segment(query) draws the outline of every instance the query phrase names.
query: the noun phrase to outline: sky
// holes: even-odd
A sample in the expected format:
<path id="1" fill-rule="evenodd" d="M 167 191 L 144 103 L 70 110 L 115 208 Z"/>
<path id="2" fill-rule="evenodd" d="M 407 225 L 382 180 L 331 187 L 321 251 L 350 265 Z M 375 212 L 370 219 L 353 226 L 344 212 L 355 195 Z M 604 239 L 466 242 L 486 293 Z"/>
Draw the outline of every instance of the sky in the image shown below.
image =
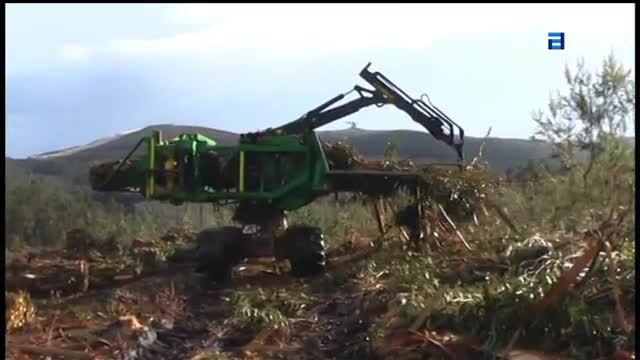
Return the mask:
<path id="1" fill-rule="evenodd" d="M 536 130 L 531 111 L 546 109 L 551 93 L 564 88 L 564 69 L 582 58 L 588 67 L 596 69 L 612 51 L 628 68 L 635 64 L 634 4 L 181 4 L 6 4 L 6 156 L 23 157 L 82 144 L 101 138 L 155 124 L 187 124 L 240 132 L 255 131 L 289 122 L 336 95 L 351 90 L 355 84 L 368 85 L 357 74 L 370 61 L 372 70 L 381 72 L 415 98 L 426 92 L 433 103 L 464 128 L 467 136 L 484 136 L 490 126 L 494 137 L 527 138 Z M 322 129 L 348 128 L 347 121 L 355 121 L 360 128 L 425 130 L 396 108 L 368 108 Z M 566 50 L 552 51 L 547 49 L 548 32 L 565 32 Z"/>

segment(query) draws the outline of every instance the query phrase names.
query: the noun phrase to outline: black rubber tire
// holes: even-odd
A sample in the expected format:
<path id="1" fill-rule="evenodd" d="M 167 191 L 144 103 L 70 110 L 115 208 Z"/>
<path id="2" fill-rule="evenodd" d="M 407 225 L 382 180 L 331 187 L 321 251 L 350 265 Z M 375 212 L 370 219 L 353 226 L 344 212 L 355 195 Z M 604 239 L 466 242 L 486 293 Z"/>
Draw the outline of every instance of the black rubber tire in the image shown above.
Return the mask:
<path id="1" fill-rule="evenodd" d="M 228 284 L 232 279 L 232 275 L 233 267 L 242 261 L 244 253 L 241 240 L 242 236 L 241 229 L 237 227 L 226 226 L 228 227 L 205 229 L 199 233 L 196 240 L 198 245 L 196 253 L 196 272 L 206 274 L 209 279 L 219 284 Z"/>
<path id="2" fill-rule="evenodd" d="M 291 267 L 291 274 L 297 277 L 305 277 L 317 275 L 325 271 L 327 264 L 327 259 L 325 247 L 324 236 L 320 228 L 306 225 L 293 225 L 287 229 L 285 234 L 289 250 L 288 257 Z"/>

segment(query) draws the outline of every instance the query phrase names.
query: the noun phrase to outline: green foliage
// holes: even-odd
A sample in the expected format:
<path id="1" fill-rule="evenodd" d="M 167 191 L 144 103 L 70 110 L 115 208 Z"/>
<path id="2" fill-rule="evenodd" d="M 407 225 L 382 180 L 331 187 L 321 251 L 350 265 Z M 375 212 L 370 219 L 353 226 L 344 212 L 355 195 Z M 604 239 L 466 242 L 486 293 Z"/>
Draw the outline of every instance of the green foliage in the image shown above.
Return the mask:
<path id="1" fill-rule="evenodd" d="M 505 347 L 515 332 L 520 331 L 519 347 L 539 349 L 553 352 L 573 349 L 572 358 L 585 359 L 598 357 L 598 346 L 609 346 L 618 335 L 614 330 L 611 321 L 614 306 L 611 294 L 609 271 L 607 263 L 602 263 L 587 281 L 570 290 L 540 315 L 532 315 L 531 306 L 549 291 L 559 278 L 575 260 L 576 245 L 566 249 L 554 242 L 555 248 L 550 253 L 532 262 L 518 264 L 503 274 L 492 272 L 485 273 L 482 279 L 474 284 L 453 283 L 441 281 L 447 270 L 456 269 L 457 265 L 449 259 L 423 254 L 396 257 L 380 256 L 363 267 L 360 277 L 374 279 L 384 278 L 385 292 L 394 295 L 387 308 L 399 318 L 401 326 L 410 327 L 420 318 L 424 319 L 424 328 L 437 331 L 442 330 L 484 340 L 483 347 L 490 353 L 496 354 Z M 635 313 L 634 265 L 636 248 L 630 243 L 626 243 L 617 255 L 620 284 L 624 294 L 623 305 L 626 310 Z M 627 347 L 634 347 L 633 338 L 622 337 Z M 489 258 L 493 255 L 487 250 L 480 254 L 476 250 L 475 255 Z M 467 257 L 465 263 L 474 264 L 476 257 Z"/>
<path id="2" fill-rule="evenodd" d="M 633 333 L 620 336 L 612 322 L 615 310 L 614 290 L 606 254 L 601 253 L 595 269 L 586 281 L 569 290 L 555 303 L 538 316 L 532 316 L 531 308 L 575 261 L 583 231 L 597 227 L 612 215 L 635 207 L 635 165 L 632 148 L 621 139 L 635 103 L 633 96 L 635 89 L 629 73 L 612 56 L 605 60 L 599 73 L 592 77 L 580 63 L 575 74 L 567 69 L 568 95 L 559 95 L 550 102 L 550 115 L 536 114 L 533 119 L 539 124 L 538 135 L 555 144 L 555 154 L 559 167 L 530 162 L 527 176 L 491 194 L 499 204 L 508 209 L 511 218 L 530 233 L 541 232 L 550 238 L 557 237 L 571 240 L 556 243 L 552 252 L 525 266 L 521 264 L 502 274 L 486 274 L 484 280 L 472 285 L 438 283 L 425 277 L 438 268 L 456 267 L 446 262 L 435 263 L 428 258 L 407 259 L 385 263 L 391 276 L 389 291 L 399 294 L 390 305 L 398 314 L 405 324 L 411 324 L 417 317 L 426 315 L 426 328 L 446 330 L 484 339 L 484 347 L 492 353 L 503 349 L 517 330 L 521 330 L 518 346 L 553 351 L 569 350 L 571 358 L 589 359 L 602 357 L 603 348 L 610 348 L 622 337 L 622 347 L 634 348 Z M 624 309 L 635 315 L 635 221 L 625 221 L 618 229 L 621 236 L 613 239 L 617 263 L 616 276 L 623 294 L 622 304 Z M 486 237 L 486 233 L 476 231 L 474 238 L 485 246 L 475 248 L 474 256 L 496 258 L 504 249 L 504 242 Z M 587 159 L 580 158 L 580 151 L 587 151 Z"/>
<path id="3" fill-rule="evenodd" d="M 88 199 L 68 190 L 61 184 L 46 178 L 31 177 L 29 180 L 13 187 L 7 195 L 7 201 L 5 219 L 5 234 L 8 246 L 13 246 L 22 242 L 26 244 L 38 246 L 54 246 L 61 245 L 64 238 L 64 233 L 73 222 L 89 225 L 94 221 L 89 217 L 94 210 L 101 211 L 102 209 L 95 207 L 91 210 Z"/>
<path id="4" fill-rule="evenodd" d="M 244 291 L 235 291 L 232 295 L 229 301 L 233 308 L 233 312 L 230 318 L 226 320 L 227 324 L 235 328 L 254 331 L 259 331 L 267 328 L 282 329 L 286 329 L 290 327 L 289 318 L 299 316 L 315 299 L 302 292 L 296 292 L 295 290 L 277 289 L 269 289 L 257 288 Z"/>
<path id="5" fill-rule="evenodd" d="M 370 204 L 364 205 L 357 201 L 342 201 L 336 202 L 332 197 L 329 196 L 319 199 L 308 205 L 289 214 L 289 224 L 312 224 L 321 228 L 324 232 L 328 246 L 334 246 L 349 238 L 352 233 L 356 232 L 362 235 L 370 235 L 374 233 L 376 229 L 375 220 L 372 215 L 373 211 Z M 340 194 L 341 198 L 351 196 L 348 194 Z"/>
<path id="6" fill-rule="evenodd" d="M 172 227 L 190 229 L 227 224 L 230 220 L 230 211 L 216 209 L 212 210 L 211 206 L 201 210 L 201 205 L 190 205 L 176 206 L 158 203 L 139 203 L 132 209 L 112 199 L 107 201 L 97 201 L 91 197 L 91 192 L 81 187 L 68 185 L 52 177 L 30 175 L 13 183 L 6 191 L 5 235 L 5 246 L 11 248 L 24 246 L 43 247 L 58 247 L 64 244 L 66 232 L 76 228 L 86 229 L 100 240 L 114 235 L 124 246 L 137 237 L 148 238 L 157 237 Z"/>
<path id="7" fill-rule="evenodd" d="M 536 135 L 555 144 L 554 156 L 560 161 L 562 177 L 538 168 L 538 181 L 526 185 L 528 194 L 532 199 L 546 194 L 554 200 L 544 206 L 535 202 L 530 203 L 538 214 L 549 214 L 549 223 L 556 224 L 565 216 L 570 215 L 578 219 L 601 220 L 608 214 L 594 210 L 593 204 L 598 204 L 599 209 L 610 209 L 618 206 L 629 205 L 627 200 L 634 198 L 635 180 L 635 165 L 633 148 L 623 140 L 629 121 L 634 122 L 635 86 L 629 71 L 611 55 L 603 63 L 599 72 L 593 75 L 586 70 L 583 62 L 578 63 L 577 69 L 574 73 L 567 67 L 565 75 L 569 91 L 551 98 L 547 115 L 540 111 L 532 117 L 538 125 Z M 588 156 L 585 162 L 580 160 L 578 151 L 586 151 Z"/>
<path id="8" fill-rule="evenodd" d="M 558 93 L 556 97 L 552 97 L 549 104 L 549 111 L 551 116 L 545 116 L 540 112 L 534 115 L 534 120 L 540 127 L 536 134 L 553 143 L 563 146 L 562 150 L 566 153 L 577 148 L 586 149 L 597 155 L 607 150 L 596 142 L 612 135 L 623 136 L 627 129 L 628 120 L 634 121 L 633 112 L 635 105 L 635 85 L 631 77 L 631 70 L 626 69 L 611 54 L 603 63 L 600 71 L 594 76 L 586 70 L 583 62 L 579 61 L 574 73 L 567 67 L 565 71 L 565 77 L 569 88 L 568 94 L 562 95 Z"/>
<path id="9" fill-rule="evenodd" d="M 468 169 L 463 172 L 457 169 L 443 168 L 434 166 L 422 170 L 421 174 L 430 186 L 425 190 L 424 196 L 426 200 L 432 203 L 441 205 L 447 213 L 450 216 L 455 220 L 468 220 L 479 210 L 478 206 L 485 200 L 486 196 L 494 190 L 496 179 L 492 174 L 482 169 Z"/>
<path id="10" fill-rule="evenodd" d="M 554 113 L 546 120 L 538 119 L 549 140 L 555 141 L 558 160 L 555 167 L 532 160 L 525 176 L 504 186 L 492 186 L 482 178 L 476 183 L 488 185 L 484 190 L 474 182 L 448 175 L 445 183 L 458 190 L 466 198 L 482 200 L 486 194 L 502 207 L 523 232 L 516 235 L 490 222 L 492 217 L 482 219 L 479 227 L 459 219 L 458 228 L 467 230 L 464 235 L 474 248 L 472 255 L 463 254 L 455 261 L 450 257 L 423 253 L 411 255 L 381 254 L 360 267 L 357 281 L 368 289 L 383 285 L 385 293 L 393 295 L 387 309 L 398 317 L 402 326 L 410 327 L 419 319 L 424 319 L 423 327 L 429 330 L 442 330 L 480 339 L 489 353 L 495 354 L 504 348 L 517 330 L 521 330 L 517 347 L 564 353 L 575 359 L 599 358 L 616 344 L 628 349 L 635 347 L 634 333 L 622 335 L 614 324 L 615 310 L 614 288 L 619 287 L 622 292 L 622 306 L 630 319 L 635 313 L 635 221 L 629 220 L 619 225 L 619 236 L 612 239 L 618 285 L 613 284 L 606 254 L 601 253 L 594 269 L 586 279 L 567 291 L 541 314 L 533 316 L 531 306 L 542 298 L 576 260 L 583 244 L 583 231 L 599 227 L 610 215 L 628 208 L 634 209 L 635 166 L 632 147 L 619 139 L 635 101 L 627 95 L 635 91 L 630 82 L 624 80 L 627 73 L 609 57 L 594 83 L 585 72 L 569 77 L 569 94 L 554 102 Z M 548 253 L 528 261 L 505 260 L 505 249 L 532 246 L 543 242 L 552 248 Z M 477 277 L 470 283 L 464 281 L 465 268 L 502 261 L 507 266 L 504 271 L 492 270 L 475 271 Z M 579 149 L 588 152 L 589 158 L 581 158 Z M 591 83 L 590 91 L 579 88 Z M 598 116 L 588 114 L 587 107 Z M 444 197 L 440 201 L 456 200 Z M 449 281 L 452 275 L 458 281 Z"/>

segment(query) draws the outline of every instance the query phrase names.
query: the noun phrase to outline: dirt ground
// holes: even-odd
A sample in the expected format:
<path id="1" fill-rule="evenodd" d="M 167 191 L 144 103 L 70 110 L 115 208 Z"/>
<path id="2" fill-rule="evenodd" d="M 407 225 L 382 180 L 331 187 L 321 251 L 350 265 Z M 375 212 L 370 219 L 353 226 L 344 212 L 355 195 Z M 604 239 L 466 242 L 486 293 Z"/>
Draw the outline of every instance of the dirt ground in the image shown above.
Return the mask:
<path id="1" fill-rule="evenodd" d="M 444 330 L 417 331 L 422 322 L 410 327 L 397 326 L 398 314 L 389 309 L 394 293 L 384 288 L 385 271 L 362 279 L 362 270 L 378 259 L 392 259 L 406 252 L 398 241 L 382 249 L 373 245 L 371 238 L 359 237 L 329 249 L 327 273 L 306 279 L 295 278 L 285 272 L 275 274 L 272 259 L 261 259 L 237 266 L 231 286 L 220 287 L 194 271 L 194 264 L 184 261 L 168 261 L 157 254 L 191 245 L 194 235 L 176 231 L 155 242 L 134 241 L 132 256 L 124 257 L 108 256 L 109 249 L 93 246 L 102 252 L 87 252 L 79 248 L 12 255 L 5 264 L 7 334 L 5 359 L 331 359 L 473 359 L 490 358 L 520 360 L 567 359 L 549 354 L 508 348 L 498 356 L 487 357 L 480 340 L 459 337 Z M 635 355 L 618 350 L 611 359 L 634 359 Z M 461 278 L 465 266 L 460 266 L 450 276 Z M 496 268 L 496 264 L 491 261 L 478 265 L 485 268 Z M 517 340 L 518 334 L 513 334 L 513 343 Z"/>
<path id="2" fill-rule="evenodd" d="M 344 266 L 363 259 L 373 250 L 365 242 L 343 254 L 339 250 L 331 254 L 327 274 L 311 279 L 299 279 L 286 274 L 274 274 L 269 259 L 262 259 L 238 266 L 235 271 L 233 284 L 225 288 L 218 287 L 194 272 L 192 264 L 169 264 L 159 269 L 138 274 L 124 266 L 119 269 L 93 266 L 88 287 L 83 290 L 79 261 L 66 259 L 63 253 L 49 253 L 45 256 L 32 258 L 21 268 L 12 265 L 5 276 L 9 289 L 17 293 L 20 287 L 30 289 L 26 301 L 35 310 L 33 315 L 23 315 L 25 324 L 9 330 L 7 338 L 7 358 L 14 359 L 62 358 L 67 359 L 97 358 L 104 359 L 198 359 L 227 358 L 353 359 L 372 357 L 368 328 L 370 322 L 366 317 L 386 309 L 385 303 L 380 303 L 377 310 L 370 304 L 366 314 L 362 312 L 363 294 L 360 289 L 346 287 L 329 289 L 320 285 L 325 277 L 343 270 Z M 312 286 L 314 308 L 304 311 L 301 318 L 292 320 L 286 329 L 267 328 L 262 332 L 230 330 L 224 323 L 231 311 L 228 299 L 233 292 L 256 288 L 263 290 L 284 289 L 291 292 Z M 7 308 L 7 314 L 23 312 L 28 310 Z M 51 294 L 54 288 L 62 290 L 59 294 Z M 149 344 L 143 345 L 145 336 Z"/>

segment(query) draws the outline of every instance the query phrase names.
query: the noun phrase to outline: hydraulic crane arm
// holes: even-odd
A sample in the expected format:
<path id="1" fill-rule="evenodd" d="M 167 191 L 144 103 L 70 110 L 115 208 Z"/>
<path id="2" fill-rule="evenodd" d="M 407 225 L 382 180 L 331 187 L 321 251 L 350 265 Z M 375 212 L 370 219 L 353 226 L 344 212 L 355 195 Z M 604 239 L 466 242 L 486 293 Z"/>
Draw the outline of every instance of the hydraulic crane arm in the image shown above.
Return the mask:
<path id="1" fill-rule="evenodd" d="M 270 133 L 293 134 L 298 134 L 307 130 L 311 130 L 315 129 L 352 114 L 363 108 L 376 104 L 380 106 L 384 105 L 385 99 L 381 93 L 369 90 L 356 85 L 352 91 L 337 96 L 308 112 L 298 119 L 274 129 L 269 129 L 266 131 Z M 328 109 L 329 107 L 342 100 L 353 91 L 359 92 L 360 97 L 334 108 Z"/>
<path id="2" fill-rule="evenodd" d="M 464 130 L 433 104 L 428 104 L 421 100 L 412 98 L 382 74 L 378 72 L 373 73 L 368 70 L 370 63 L 361 71 L 360 76 L 368 82 L 378 91 L 383 93 L 387 102 L 393 104 L 399 109 L 410 115 L 413 120 L 421 125 L 437 139 L 444 142 L 457 151 L 460 162 L 463 158 Z"/>
<path id="3" fill-rule="evenodd" d="M 434 138 L 445 143 L 457 152 L 459 160 L 463 161 L 464 130 L 439 109 L 432 104 L 428 104 L 421 100 L 412 98 L 379 72 L 372 72 L 368 70 L 370 63 L 359 73 L 361 77 L 374 87 L 374 91 L 356 85 L 353 90 L 348 93 L 339 95 L 310 111 L 298 119 L 277 128 L 265 130 L 269 133 L 294 134 L 315 129 L 352 114 L 363 108 L 373 105 L 380 107 L 387 104 L 391 104 L 406 113 L 416 122 L 423 126 Z M 360 97 L 333 108 L 329 107 L 344 99 L 352 91 L 357 92 Z"/>

